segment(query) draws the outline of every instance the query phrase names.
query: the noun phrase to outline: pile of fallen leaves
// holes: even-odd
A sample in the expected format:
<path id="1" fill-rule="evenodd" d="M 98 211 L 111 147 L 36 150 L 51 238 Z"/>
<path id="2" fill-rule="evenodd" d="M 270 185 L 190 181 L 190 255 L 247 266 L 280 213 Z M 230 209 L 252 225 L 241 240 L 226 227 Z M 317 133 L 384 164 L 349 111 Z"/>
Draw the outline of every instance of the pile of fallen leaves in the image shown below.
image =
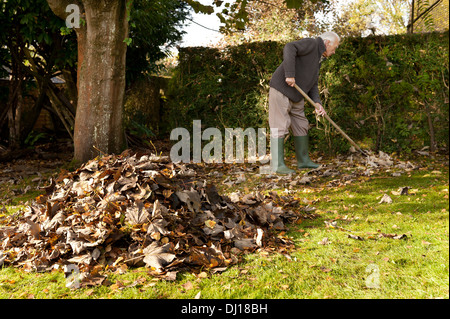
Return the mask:
<path id="1" fill-rule="evenodd" d="M 294 201 L 282 201 L 276 194 L 266 195 L 256 192 L 244 195 L 235 193 L 229 197 L 220 195 L 214 185 L 196 179 L 195 164 L 180 165 L 169 162 L 168 157 L 125 153 L 119 156 L 106 156 L 89 161 L 74 172 L 64 171 L 44 189 L 46 194 L 38 197 L 23 211 L 0 217 L 0 264 L 18 266 L 30 271 L 47 271 L 74 263 L 84 273 L 86 282 L 94 282 L 95 269 L 122 265 L 133 266 L 146 266 L 158 274 L 172 274 L 182 269 L 212 268 L 222 270 L 238 261 L 237 256 L 243 251 L 252 251 L 262 247 L 288 247 L 293 244 L 287 239 L 277 235 L 272 231 L 285 229 L 285 222 L 294 222 L 302 215 L 292 210 L 299 205 Z"/>

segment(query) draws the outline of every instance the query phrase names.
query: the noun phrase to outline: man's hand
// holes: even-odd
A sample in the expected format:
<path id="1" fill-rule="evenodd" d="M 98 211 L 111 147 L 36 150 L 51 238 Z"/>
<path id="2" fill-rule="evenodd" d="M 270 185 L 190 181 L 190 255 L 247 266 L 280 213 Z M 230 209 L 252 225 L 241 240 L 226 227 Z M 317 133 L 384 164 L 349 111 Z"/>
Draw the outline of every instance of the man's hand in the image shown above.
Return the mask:
<path id="1" fill-rule="evenodd" d="M 323 107 L 320 103 L 316 103 L 315 107 L 315 111 L 317 115 L 322 116 L 324 116 L 326 113 L 325 109 Z"/>
<path id="2" fill-rule="evenodd" d="M 286 82 L 289 86 L 294 87 L 295 83 L 295 78 L 286 78 Z"/>

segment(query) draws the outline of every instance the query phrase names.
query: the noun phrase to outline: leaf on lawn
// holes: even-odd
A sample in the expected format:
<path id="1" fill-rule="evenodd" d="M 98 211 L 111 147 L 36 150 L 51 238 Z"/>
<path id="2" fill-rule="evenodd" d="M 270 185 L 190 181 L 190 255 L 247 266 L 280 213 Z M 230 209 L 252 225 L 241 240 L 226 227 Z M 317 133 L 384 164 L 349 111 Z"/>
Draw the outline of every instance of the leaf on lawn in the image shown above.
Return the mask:
<path id="1" fill-rule="evenodd" d="M 200 247 L 191 249 L 190 254 L 186 261 L 187 263 L 195 265 L 203 265 L 209 268 L 213 268 L 224 265 L 225 261 L 225 258 L 222 252 L 213 246 L 211 247 Z"/>
<path id="2" fill-rule="evenodd" d="M 302 185 L 309 184 L 310 184 L 312 179 L 313 178 L 308 176 L 304 176 L 297 182 L 300 184 L 304 184 Z"/>
<path id="3" fill-rule="evenodd" d="M 400 195 L 408 195 L 408 190 L 411 188 L 407 186 L 406 187 L 402 187 L 400 190 Z"/>
<path id="4" fill-rule="evenodd" d="M 86 277 L 82 279 L 81 284 L 80 283 L 81 288 L 96 286 L 98 286 L 102 285 L 105 281 L 107 277 L 106 276 L 98 275 L 93 276 L 89 275 L 86 276 Z"/>
<path id="5" fill-rule="evenodd" d="M 363 241 L 365 239 L 360 236 L 355 235 L 351 234 L 347 234 L 348 238 L 353 238 L 351 239 L 359 240 Z"/>
<path id="6" fill-rule="evenodd" d="M 327 268 L 323 266 L 319 268 L 321 269 L 320 270 L 326 273 L 330 272 L 333 270 L 328 268 Z"/>
<path id="7" fill-rule="evenodd" d="M 396 235 L 398 234 L 391 234 L 381 233 L 377 236 L 380 238 L 390 238 L 399 240 L 402 239 L 406 239 L 409 237 L 405 234 Z"/>
<path id="8" fill-rule="evenodd" d="M 239 249 L 242 250 L 250 249 L 255 248 L 257 247 L 255 243 L 255 239 L 251 238 L 244 238 L 246 239 L 235 240 L 234 242 L 234 246 Z"/>
<path id="9" fill-rule="evenodd" d="M 164 280 L 169 281 L 174 281 L 176 280 L 176 276 L 178 272 L 179 271 L 169 271 L 169 273 L 168 271 L 166 275 L 165 273 Z"/>
<path id="10" fill-rule="evenodd" d="M 329 237 L 326 237 L 324 238 L 320 241 L 317 243 L 320 245 L 326 245 L 330 244 L 330 242 L 328 238 Z"/>
<path id="11" fill-rule="evenodd" d="M 336 228 L 337 226 L 337 221 L 325 221 L 323 222 L 327 225 L 325 226 L 332 228 Z"/>
<path id="12" fill-rule="evenodd" d="M 189 281 L 182 285 L 183 288 L 188 291 L 189 290 L 193 289 L 193 285 L 191 281 Z"/>

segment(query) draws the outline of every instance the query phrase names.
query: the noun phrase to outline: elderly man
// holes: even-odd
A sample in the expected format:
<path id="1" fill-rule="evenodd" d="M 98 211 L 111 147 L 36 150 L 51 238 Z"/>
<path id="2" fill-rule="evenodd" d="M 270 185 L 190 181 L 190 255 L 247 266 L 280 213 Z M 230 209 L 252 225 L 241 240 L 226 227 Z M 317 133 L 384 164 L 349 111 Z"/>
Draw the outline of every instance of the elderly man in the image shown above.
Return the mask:
<path id="1" fill-rule="evenodd" d="M 322 57 L 329 57 L 335 53 L 341 39 L 335 32 L 325 32 L 317 38 L 307 38 L 289 43 L 284 47 L 283 56 L 283 62 L 274 73 L 270 82 L 269 103 L 269 123 L 271 131 L 272 171 L 281 174 L 288 174 L 296 172 L 284 164 L 284 138 L 290 127 L 294 136 L 294 142 L 298 168 L 316 168 L 320 166 L 310 160 L 308 149 L 308 134 L 309 124 L 304 112 L 304 98 L 294 87 L 295 83 L 306 92 L 316 104 L 315 111 L 320 117 L 327 113 L 323 107 L 319 95 L 318 85 L 319 71 Z"/>

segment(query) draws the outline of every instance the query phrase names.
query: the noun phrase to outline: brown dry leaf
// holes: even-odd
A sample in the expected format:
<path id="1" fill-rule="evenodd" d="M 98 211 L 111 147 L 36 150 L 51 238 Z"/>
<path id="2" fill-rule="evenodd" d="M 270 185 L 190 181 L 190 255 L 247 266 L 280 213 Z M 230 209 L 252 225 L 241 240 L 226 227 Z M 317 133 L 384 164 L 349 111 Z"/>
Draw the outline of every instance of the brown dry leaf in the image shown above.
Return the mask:
<path id="1" fill-rule="evenodd" d="M 39 237 L 39 233 L 41 229 L 40 225 L 39 224 L 34 222 L 27 218 L 25 221 L 30 227 L 29 226 L 29 230 L 32 236 L 36 239 L 40 238 Z"/>
<path id="2" fill-rule="evenodd" d="M 154 233 L 158 233 L 161 235 L 166 235 L 170 233 L 165 227 L 169 224 L 168 223 L 165 219 L 159 218 L 161 219 L 152 220 L 154 221 L 150 223 L 147 230 L 147 234 L 153 235 Z"/>
<path id="3" fill-rule="evenodd" d="M 188 291 L 189 290 L 193 289 L 193 285 L 191 281 L 189 281 L 182 285 L 183 288 Z"/>
<path id="4" fill-rule="evenodd" d="M 396 234 L 391 234 L 381 233 L 377 236 L 380 238 L 386 238 L 399 239 L 397 240 L 402 239 L 406 239 L 409 237 L 405 234 L 398 235 Z"/>
<path id="5" fill-rule="evenodd" d="M 85 288 L 83 287 L 96 286 L 104 285 L 106 281 L 106 276 L 97 275 L 93 276 L 89 275 L 85 277 L 80 284 L 80 287 Z"/>
<path id="6" fill-rule="evenodd" d="M 365 239 L 360 236 L 351 234 L 346 235 L 349 237 L 347 238 L 353 238 L 351 239 L 359 240 L 363 241 Z"/>
<path id="7" fill-rule="evenodd" d="M 205 272 L 200 272 L 197 276 L 197 278 L 202 279 L 204 279 L 208 277 L 208 274 Z"/>
<path id="8" fill-rule="evenodd" d="M 163 194 L 165 198 L 169 198 L 173 193 L 174 192 L 170 189 L 165 189 L 164 191 L 163 189 Z"/>
<path id="9" fill-rule="evenodd" d="M 153 268 L 157 271 L 162 271 L 163 266 L 167 265 L 175 259 L 176 255 L 169 253 L 170 249 L 170 244 L 166 244 L 162 246 L 158 246 L 158 242 L 154 242 L 144 249 L 143 253 L 145 256 L 143 260 L 146 266 Z"/>
<path id="10" fill-rule="evenodd" d="M 199 194 L 195 191 L 183 191 L 179 192 L 176 192 L 177 197 L 183 202 L 187 204 L 188 209 L 192 212 L 199 212 L 201 207 L 201 200 Z"/>
<path id="11" fill-rule="evenodd" d="M 117 282 L 113 284 L 110 286 L 109 287 L 112 291 L 119 290 L 121 290 L 125 288 L 124 284 L 120 281 L 117 281 Z"/>
<path id="12" fill-rule="evenodd" d="M 147 210 L 145 209 L 144 205 L 141 201 L 137 201 L 135 206 L 127 207 L 126 212 L 126 219 L 132 226 L 139 225 L 143 224 L 149 221 L 149 214 Z"/>
<path id="13" fill-rule="evenodd" d="M 234 246 L 239 249 L 241 250 L 252 249 L 257 247 L 255 239 L 251 238 L 244 238 L 246 239 L 235 240 L 234 242 Z"/>
<path id="14" fill-rule="evenodd" d="M 189 264 L 200 266 L 205 266 L 209 268 L 215 268 L 213 267 L 223 266 L 225 263 L 225 257 L 221 251 L 214 247 L 199 247 L 191 249 L 190 254 L 186 261 Z"/>
<path id="15" fill-rule="evenodd" d="M 165 275 L 164 280 L 169 281 L 174 281 L 176 280 L 176 276 L 178 272 L 179 271 L 170 271 L 166 274 Z"/>
<path id="16" fill-rule="evenodd" d="M 151 238 L 157 241 L 159 241 L 161 237 L 161 233 L 157 232 L 154 232 L 151 234 Z"/>
<path id="17" fill-rule="evenodd" d="M 94 289 L 89 289 L 90 290 L 87 290 L 83 293 L 87 296 L 91 296 L 94 292 Z"/>

